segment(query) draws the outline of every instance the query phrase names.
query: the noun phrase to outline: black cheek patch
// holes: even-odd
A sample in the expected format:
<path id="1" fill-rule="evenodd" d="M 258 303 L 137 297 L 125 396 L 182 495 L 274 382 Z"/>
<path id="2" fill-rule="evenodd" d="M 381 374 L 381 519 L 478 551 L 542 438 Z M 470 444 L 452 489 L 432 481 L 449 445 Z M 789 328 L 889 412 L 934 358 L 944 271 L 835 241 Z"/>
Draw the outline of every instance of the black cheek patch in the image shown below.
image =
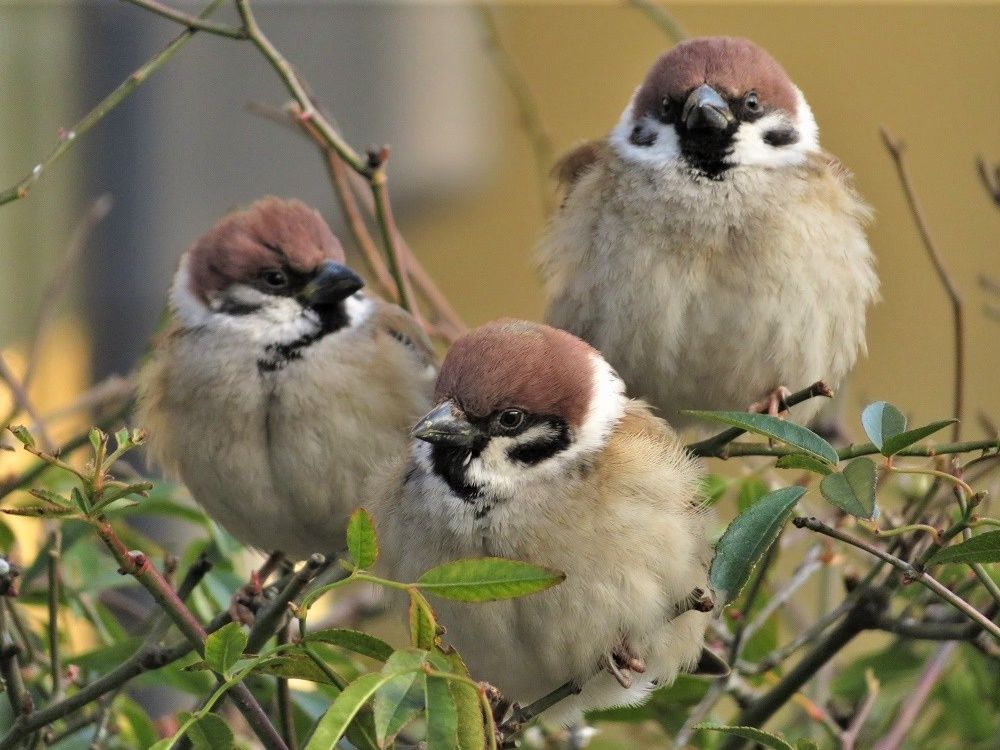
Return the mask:
<path id="1" fill-rule="evenodd" d="M 658 136 L 654 130 L 647 129 L 638 123 L 633 129 L 629 137 L 629 142 L 634 145 L 642 147 L 649 147 L 655 144 Z"/>
<path id="2" fill-rule="evenodd" d="M 551 433 L 533 442 L 511 447 L 508 451 L 508 456 L 512 461 L 526 465 L 535 465 L 549 458 L 566 449 L 570 445 L 569 428 L 564 421 L 557 419 L 546 420 L 548 426 L 552 428 Z"/>
<path id="3" fill-rule="evenodd" d="M 799 133 L 795 128 L 789 127 L 784 127 L 771 130 L 764 133 L 763 138 L 764 142 L 774 147 L 780 147 L 790 145 L 799 141 Z"/>

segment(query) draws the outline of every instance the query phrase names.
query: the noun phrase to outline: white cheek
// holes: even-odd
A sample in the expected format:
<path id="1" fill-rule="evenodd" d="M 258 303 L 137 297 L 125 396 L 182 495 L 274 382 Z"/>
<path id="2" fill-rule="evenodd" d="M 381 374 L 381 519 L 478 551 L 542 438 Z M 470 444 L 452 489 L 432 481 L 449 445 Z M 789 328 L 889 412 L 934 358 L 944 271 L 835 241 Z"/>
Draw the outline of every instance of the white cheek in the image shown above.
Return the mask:
<path id="1" fill-rule="evenodd" d="M 630 137 L 636 124 L 633 115 L 633 103 L 631 100 L 609 136 L 609 144 L 619 157 L 628 162 L 647 165 L 656 168 L 664 168 L 677 163 L 680 157 L 680 146 L 677 134 L 672 125 L 667 125 L 647 116 L 642 118 L 641 123 L 646 131 L 656 133 L 656 141 L 648 146 L 639 146 L 632 143 Z"/>
<path id="2" fill-rule="evenodd" d="M 191 290 L 191 284 L 188 266 L 188 257 L 186 253 L 181 259 L 179 267 L 174 279 L 169 295 L 170 304 L 179 321 L 186 327 L 193 328 L 203 326 L 213 313 Z"/>
<path id="3" fill-rule="evenodd" d="M 809 154 L 818 150 L 818 128 L 812 113 L 801 92 L 796 88 L 797 104 L 797 116 L 792 122 L 781 112 L 773 112 L 752 123 L 746 122 L 742 123 L 736 132 L 732 154 L 725 161 L 734 166 L 751 166 L 777 168 L 801 164 L 807 159 Z M 765 142 L 764 137 L 768 132 L 791 125 L 798 132 L 798 140 L 794 143 L 783 146 L 773 146 Z"/>

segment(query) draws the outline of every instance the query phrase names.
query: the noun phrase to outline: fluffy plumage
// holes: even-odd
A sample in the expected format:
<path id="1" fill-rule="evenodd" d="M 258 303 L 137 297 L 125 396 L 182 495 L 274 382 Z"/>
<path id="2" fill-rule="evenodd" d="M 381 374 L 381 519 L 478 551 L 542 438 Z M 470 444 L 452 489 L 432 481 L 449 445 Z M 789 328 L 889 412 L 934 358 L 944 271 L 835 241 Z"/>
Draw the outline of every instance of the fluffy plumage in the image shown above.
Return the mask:
<path id="1" fill-rule="evenodd" d="M 651 414 L 645 404 L 625 398 L 619 378 L 595 350 L 563 332 L 523 322 L 503 321 L 475 330 L 453 348 L 443 366 L 436 397 L 443 405 L 417 424 L 410 454 L 374 482 L 368 505 L 377 522 L 385 571 L 399 580 L 415 580 L 423 571 L 448 560 L 480 556 L 502 556 L 560 569 L 568 575 L 564 584 L 522 599 L 482 604 L 435 602 L 447 638 L 465 658 L 474 677 L 494 683 L 508 698 L 527 704 L 571 679 L 583 686 L 582 694 L 557 704 L 548 718 L 572 720 L 587 708 L 640 702 L 654 681 L 665 685 L 699 660 L 707 614 L 677 611 L 695 586 L 705 586 L 710 549 L 706 540 L 705 517 L 697 502 L 699 470 L 667 425 Z M 646 663 L 646 671 L 625 688 L 601 666 L 624 642 Z M 455 378 L 455 372 L 488 371 L 509 360 L 547 367 L 511 370 L 506 390 L 478 379 Z M 441 446 L 455 450 L 468 492 L 456 491 L 430 455 Z M 524 411 L 524 420 L 515 431 L 504 432 L 501 414 L 512 408 Z M 548 389 L 552 414 L 531 413 L 525 405 Z M 572 423 L 573 399 L 561 395 L 589 392 L 582 421 Z M 525 445 L 558 446 L 537 461 L 537 452 L 522 460 Z M 459 404 L 486 404 L 491 413 L 470 417 Z M 465 435 L 456 443 L 457 425 L 471 424 L 478 438 Z M 568 429 L 564 442 L 555 439 L 560 423 Z M 442 444 L 436 432 L 452 428 Z"/>
<path id="2" fill-rule="evenodd" d="M 871 215 L 842 166 L 819 149 L 816 124 L 801 92 L 767 53 L 746 40 L 709 37 L 680 44 L 655 63 L 607 140 L 578 147 L 556 168 L 564 187 L 564 201 L 540 245 L 540 262 L 548 299 L 545 321 L 574 333 L 598 348 L 626 381 L 631 395 L 648 399 L 674 426 L 686 424 L 681 408 L 744 409 L 781 385 L 796 389 L 823 378 L 835 388 L 865 349 L 865 311 L 877 295 L 878 284 L 864 229 Z M 793 409 L 794 419 L 807 421 L 819 406 L 813 401 Z"/>
<path id="3" fill-rule="evenodd" d="M 183 482 L 210 514 L 240 540 L 265 550 L 280 550 L 295 558 L 341 548 L 347 516 L 358 504 L 363 484 L 373 467 L 404 448 L 412 422 L 429 407 L 435 370 L 429 342 L 412 317 L 400 308 L 354 290 L 361 282 L 342 266 L 343 252 L 318 213 L 297 202 L 269 198 L 224 218 L 183 257 L 171 293 L 171 325 L 158 341 L 140 380 L 139 421 L 149 430 L 150 457 Z M 275 292 L 264 278 L 278 271 L 285 276 L 286 286 Z"/>

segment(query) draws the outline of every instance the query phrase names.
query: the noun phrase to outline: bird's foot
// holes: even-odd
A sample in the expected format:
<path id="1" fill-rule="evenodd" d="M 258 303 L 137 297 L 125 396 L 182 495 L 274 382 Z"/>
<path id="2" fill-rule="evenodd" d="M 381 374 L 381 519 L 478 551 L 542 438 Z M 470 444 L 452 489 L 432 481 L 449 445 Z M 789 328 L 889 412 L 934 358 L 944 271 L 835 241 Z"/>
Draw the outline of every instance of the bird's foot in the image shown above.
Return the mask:
<path id="1" fill-rule="evenodd" d="M 263 592 L 263 587 L 267 580 L 284 560 L 281 552 L 273 552 L 259 570 L 252 571 L 248 582 L 233 594 L 228 610 L 233 621 L 251 626 L 253 625 L 257 611 L 264 601 Z"/>
<path id="2" fill-rule="evenodd" d="M 715 602 L 711 593 L 697 586 L 682 600 L 675 605 L 675 617 L 692 610 L 705 613 L 713 611 L 715 606 Z"/>
<path id="3" fill-rule="evenodd" d="M 778 386 L 762 399 L 750 405 L 748 411 L 754 413 L 762 413 L 767 414 L 773 417 L 779 417 L 782 412 L 787 412 L 788 408 L 786 400 L 792 393 L 786 386 Z"/>
<path id="4" fill-rule="evenodd" d="M 627 638 L 623 638 L 620 644 L 609 653 L 601 657 L 601 667 L 610 673 L 623 688 L 631 688 L 633 679 L 633 672 L 640 674 L 646 672 L 646 664 L 632 647 Z"/>

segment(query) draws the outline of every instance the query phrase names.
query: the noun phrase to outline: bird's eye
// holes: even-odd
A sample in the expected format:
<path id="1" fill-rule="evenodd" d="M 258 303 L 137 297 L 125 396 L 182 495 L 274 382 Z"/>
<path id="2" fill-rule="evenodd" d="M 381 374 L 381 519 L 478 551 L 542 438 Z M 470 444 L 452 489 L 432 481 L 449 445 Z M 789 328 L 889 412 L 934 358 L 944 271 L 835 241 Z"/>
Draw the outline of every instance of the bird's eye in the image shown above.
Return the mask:
<path id="1" fill-rule="evenodd" d="M 756 91 L 752 90 L 746 94 L 743 104 L 745 111 L 751 114 L 758 114 L 761 110 L 761 106 L 758 95 Z"/>
<path id="2" fill-rule="evenodd" d="M 262 279 L 267 286 L 274 289 L 283 289 L 287 284 L 287 277 L 285 273 L 276 269 L 272 269 L 263 272 L 261 276 Z"/>
<path id="3" fill-rule="evenodd" d="M 525 413 L 519 409 L 512 409 L 502 410 L 497 417 L 497 424 L 503 430 L 507 432 L 512 432 L 518 429 L 523 423 L 525 419 Z"/>
<path id="4" fill-rule="evenodd" d="M 663 97 L 660 108 L 659 119 L 665 123 L 671 123 L 673 116 L 673 101 L 668 97 Z"/>

